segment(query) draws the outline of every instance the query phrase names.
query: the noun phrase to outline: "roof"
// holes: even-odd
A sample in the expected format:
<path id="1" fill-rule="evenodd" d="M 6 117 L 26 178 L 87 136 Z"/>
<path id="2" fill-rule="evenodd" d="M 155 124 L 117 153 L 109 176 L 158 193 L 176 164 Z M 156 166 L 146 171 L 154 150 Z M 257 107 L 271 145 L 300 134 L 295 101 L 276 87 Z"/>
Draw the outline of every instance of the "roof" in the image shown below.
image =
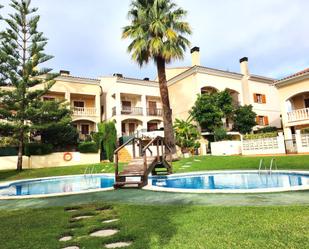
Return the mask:
<path id="1" fill-rule="evenodd" d="M 286 77 L 278 81 L 281 81 L 289 79 L 303 75 L 307 73 L 309 73 L 309 68 L 307 68 L 294 74 Z"/>
<path id="2" fill-rule="evenodd" d="M 291 75 L 284 78 L 275 82 L 275 85 L 279 85 L 288 83 L 294 80 L 294 79 L 296 80 L 301 77 L 304 77 L 309 76 L 309 68 L 307 68 L 303 70 Z"/>

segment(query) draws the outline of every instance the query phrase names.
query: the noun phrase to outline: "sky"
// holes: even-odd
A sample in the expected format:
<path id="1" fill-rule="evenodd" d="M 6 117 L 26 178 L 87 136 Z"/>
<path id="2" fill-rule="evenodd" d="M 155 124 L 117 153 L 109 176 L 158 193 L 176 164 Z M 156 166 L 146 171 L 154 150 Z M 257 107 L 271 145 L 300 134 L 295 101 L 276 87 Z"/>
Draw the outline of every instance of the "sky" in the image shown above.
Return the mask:
<path id="1" fill-rule="evenodd" d="M 193 33 L 189 38 L 191 45 L 201 47 L 201 62 L 203 66 L 236 72 L 240 72 L 239 59 L 245 56 L 249 57 L 249 69 L 252 74 L 266 76 L 278 79 L 309 67 L 309 17 L 308 13 L 309 5 L 309 0 L 173 0 L 181 7 L 188 11 L 187 20 L 191 25 Z M 46 64 L 55 71 L 68 70 L 75 76 L 90 77 L 94 78 L 120 73 L 127 77 L 146 78 L 144 77 L 156 78 L 156 68 L 153 62 L 141 68 L 133 61 L 127 51 L 129 41 L 121 39 L 122 27 L 129 24 L 127 14 L 131 0 L 32 0 L 32 5 L 39 8 L 38 12 L 41 17 L 39 28 L 49 40 L 45 51 L 55 57 Z M 191 65 L 191 51 L 187 50 L 183 61 L 173 61 L 168 67 Z M 0 0 L 5 9 L 1 11 L 4 17 L 13 10 L 8 7 L 9 0 Z"/>

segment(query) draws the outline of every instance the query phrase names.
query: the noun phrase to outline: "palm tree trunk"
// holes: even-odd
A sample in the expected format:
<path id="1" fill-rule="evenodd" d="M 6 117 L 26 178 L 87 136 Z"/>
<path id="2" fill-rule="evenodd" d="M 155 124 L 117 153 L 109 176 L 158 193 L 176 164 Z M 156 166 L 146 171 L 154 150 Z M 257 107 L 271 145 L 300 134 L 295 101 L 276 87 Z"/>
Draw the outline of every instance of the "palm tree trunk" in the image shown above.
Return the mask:
<path id="1" fill-rule="evenodd" d="M 172 152 L 172 154 L 176 155 L 176 150 L 174 132 L 173 128 L 172 115 L 172 111 L 170 107 L 169 96 L 166 77 L 165 66 L 165 61 L 163 58 L 159 57 L 156 60 L 157 64 L 157 68 L 159 81 L 159 85 L 161 98 L 163 109 L 164 134 L 167 145 L 171 148 Z"/>

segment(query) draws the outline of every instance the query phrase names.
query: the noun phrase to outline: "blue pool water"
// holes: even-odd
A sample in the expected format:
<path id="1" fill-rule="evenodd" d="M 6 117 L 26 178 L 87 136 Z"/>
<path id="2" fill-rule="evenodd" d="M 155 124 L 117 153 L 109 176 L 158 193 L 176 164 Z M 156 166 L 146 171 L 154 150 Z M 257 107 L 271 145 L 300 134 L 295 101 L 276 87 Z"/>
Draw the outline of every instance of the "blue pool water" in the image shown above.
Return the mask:
<path id="1" fill-rule="evenodd" d="M 32 181 L 25 181 L 14 183 L 8 186 L 0 187 L 0 196 L 19 196 L 40 195 L 44 195 L 62 193 L 71 193 L 92 190 L 108 188 L 113 186 L 114 182 L 114 177 L 110 176 L 98 175 L 91 176 L 77 176 L 56 178 L 36 180 Z"/>
<path id="2" fill-rule="evenodd" d="M 196 189 L 213 190 L 240 190 L 238 189 L 247 190 L 257 189 L 276 188 L 284 187 L 305 186 L 309 186 L 309 175 L 294 174 L 280 173 L 274 173 L 270 174 L 266 173 L 219 173 L 217 174 L 205 174 L 169 177 L 161 177 L 153 180 L 152 185 L 159 187 L 167 188 L 186 189 L 191 189 L 198 190 Z"/>
<path id="3" fill-rule="evenodd" d="M 230 172 L 226 173 L 221 173 L 185 175 L 177 175 L 166 177 L 150 177 L 150 183 L 154 186 L 165 188 L 201 190 L 242 190 L 265 189 L 274 189 L 284 187 L 288 188 L 298 186 L 309 186 L 309 174 L 299 174 L 277 173 L 269 174 L 263 173 Z M 0 187 L 0 197 L 42 195 L 80 192 L 84 191 L 106 189 L 112 187 L 114 183 L 114 177 L 110 175 L 94 175 L 92 176 L 80 176 L 60 177 L 16 182 L 9 185 Z"/>

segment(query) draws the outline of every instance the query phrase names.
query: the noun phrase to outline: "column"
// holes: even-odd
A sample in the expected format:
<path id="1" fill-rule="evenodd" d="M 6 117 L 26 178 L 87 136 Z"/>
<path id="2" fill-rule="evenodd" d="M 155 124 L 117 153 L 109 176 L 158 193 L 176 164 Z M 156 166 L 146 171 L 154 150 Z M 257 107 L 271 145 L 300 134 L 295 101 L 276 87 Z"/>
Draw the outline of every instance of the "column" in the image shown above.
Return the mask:
<path id="1" fill-rule="evenodd" d="M 116 92 L 115 95 L 115 100 L 116 104 L 115 102 L 116 110 L 116 115 L 119 116 L 121 115 L 121 94 L 120 92 Z"/>
<path id="2" fill-rule="evenodd" d="M 70 92 L 65 92 L 65 100 L 69 103 L 68 107 L 70 110 L 71 106 L 72 105 L 73 105 L 71 102 Z"/>
<path id="3" fill-rule="evenodd" d="M 147 131 L 147 120 L 148 122 L 147 117 L 147 99 L 146 95 L 142 95 L 141 98 L 141 103 L 143 110 L 143 116 L 142 121 L 143 119 L 142 128 L 143 131 Z"/>

